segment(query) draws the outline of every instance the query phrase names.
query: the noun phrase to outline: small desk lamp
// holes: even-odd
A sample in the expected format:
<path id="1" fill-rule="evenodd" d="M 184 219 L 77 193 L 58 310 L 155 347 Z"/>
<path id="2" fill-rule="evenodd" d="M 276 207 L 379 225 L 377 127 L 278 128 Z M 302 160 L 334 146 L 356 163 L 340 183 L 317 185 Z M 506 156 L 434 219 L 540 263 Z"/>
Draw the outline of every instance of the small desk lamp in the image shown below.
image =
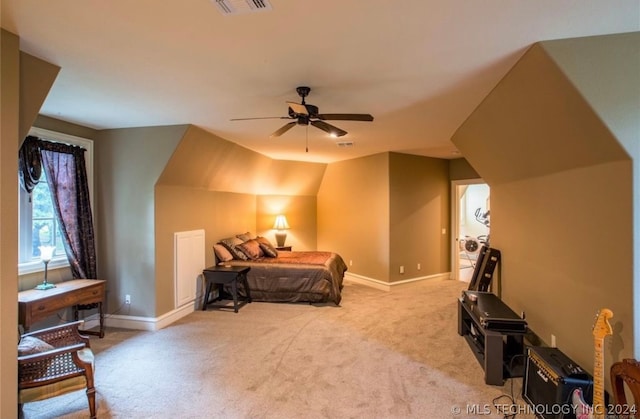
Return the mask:
<path id="1" fill-rule="evenodd" d="M 55 249 L 55 246 L 38 246 L 41 253 L 41 259 L 45 266 L 44 275 L 44 282 L 36 286 L 36 289 L 41 290 L 46 290 L 57 287 L 54 285 L 56 284 L 48 283 L 47 276 L 48 264 L 53 257 L 53 253 Z"/>
<path id="2" fill-rule="evenodd" d="M 275 234 L 276 239 L 278 247 L 283 247 L 286 239 L 287 234 L 285 230 L 290 228 L 287 221 L 286 217 L 283 215 L 278 215 L 275 220 L 274 227 L 272 227 L 278 231 Z"/>

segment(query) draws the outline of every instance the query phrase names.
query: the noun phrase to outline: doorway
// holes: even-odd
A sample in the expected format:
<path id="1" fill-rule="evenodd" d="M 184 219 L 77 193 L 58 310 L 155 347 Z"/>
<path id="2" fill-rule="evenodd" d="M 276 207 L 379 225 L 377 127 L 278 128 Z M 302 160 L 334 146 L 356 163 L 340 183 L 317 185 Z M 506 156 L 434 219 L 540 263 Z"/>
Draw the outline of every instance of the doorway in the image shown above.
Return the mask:
<path id="1" fill-rule="evenodd" d="M 472 276 L 480 249 L 484 245 L 489 245 L 490 233 L 490 187 L 480 179 L 477 180 L 452 181 L 452 195 L 453 199 L 452 206 L 452 263 L 451 278 L 462 281 L 469 282 Z"/>

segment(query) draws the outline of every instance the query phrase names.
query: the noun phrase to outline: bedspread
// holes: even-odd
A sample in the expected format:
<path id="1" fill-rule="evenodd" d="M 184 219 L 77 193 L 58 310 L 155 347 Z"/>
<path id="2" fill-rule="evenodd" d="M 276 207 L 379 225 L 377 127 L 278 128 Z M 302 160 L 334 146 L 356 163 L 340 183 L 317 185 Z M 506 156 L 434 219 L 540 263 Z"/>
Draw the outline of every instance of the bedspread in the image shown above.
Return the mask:
<path id="1" fill-rule="evenodd" d="M 341 256 L 334 252 L 311 251 L 280 251 L 277 258 L 265 257 L 246 261 L 236 260 L 225 262 L 225 265 L 236 265 L 252 267 L 247 276 L 252 299 L 258 301 L 287 302 L 333 302 L 338 306 L 341 300 L 342 283 L 347 267 Z M 242 289 L 238 292 L 244 293 Z"/>

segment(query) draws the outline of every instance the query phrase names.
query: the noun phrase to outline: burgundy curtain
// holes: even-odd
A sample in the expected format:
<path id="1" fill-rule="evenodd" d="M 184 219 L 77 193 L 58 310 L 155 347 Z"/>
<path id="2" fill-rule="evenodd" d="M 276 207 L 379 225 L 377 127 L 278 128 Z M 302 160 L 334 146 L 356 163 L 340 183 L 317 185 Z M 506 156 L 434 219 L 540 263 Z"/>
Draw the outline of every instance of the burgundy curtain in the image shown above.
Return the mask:
<path id="1" fill-rule="evenodd" d="M 47 141 L 39 141 L 40 154 L 42 159 L 42 165 L 48 179 L 55 213 L 59 221 L 63 241 L 71 269 L 74 278 L 97 278 L 96 258 L 93 223 L 84 155 L 85 149 L 77 146 Z"/>
<path id="2" fill-rule="evenodd" d="M 41 176 L 42 166 L 39 144 L 42 142 L 37 137 L 31 136 L 27 136 L 19 150 L 19 176 L 20 184 L 26 192 L 30 194 L 38 183 Z"/>

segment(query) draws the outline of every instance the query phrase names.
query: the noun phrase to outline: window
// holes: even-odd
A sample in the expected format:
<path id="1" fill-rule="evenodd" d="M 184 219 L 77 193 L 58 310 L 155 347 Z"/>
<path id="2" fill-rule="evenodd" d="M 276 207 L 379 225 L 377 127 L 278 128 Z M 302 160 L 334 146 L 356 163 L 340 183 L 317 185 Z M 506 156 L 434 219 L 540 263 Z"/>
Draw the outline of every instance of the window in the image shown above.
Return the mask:
<path id="1" fill-rule="evenodd" d="M 43 169 L 40 180 L 30 195 L 22 188 L 18 186 L 19 194 L 19 260 L 18 269 L 20 275 L 44 270 L 44 266 L 40 259 L 40 253 L 39 246 L 46 245 L 55 246 L 54 256 L 49 264 L 49 268 L 69 266 L 61 237 L 58 222 L 55 216 L 47 178 Z M 29 134 L 45 140 L 81 146 L 86 149 L 85 157 L 89 187 L 89 192 L 93 206 L 93 195 L 92 191 L 93 177 L 93 141 L 86 139 L 37 128 L 32 128 Z"/>

